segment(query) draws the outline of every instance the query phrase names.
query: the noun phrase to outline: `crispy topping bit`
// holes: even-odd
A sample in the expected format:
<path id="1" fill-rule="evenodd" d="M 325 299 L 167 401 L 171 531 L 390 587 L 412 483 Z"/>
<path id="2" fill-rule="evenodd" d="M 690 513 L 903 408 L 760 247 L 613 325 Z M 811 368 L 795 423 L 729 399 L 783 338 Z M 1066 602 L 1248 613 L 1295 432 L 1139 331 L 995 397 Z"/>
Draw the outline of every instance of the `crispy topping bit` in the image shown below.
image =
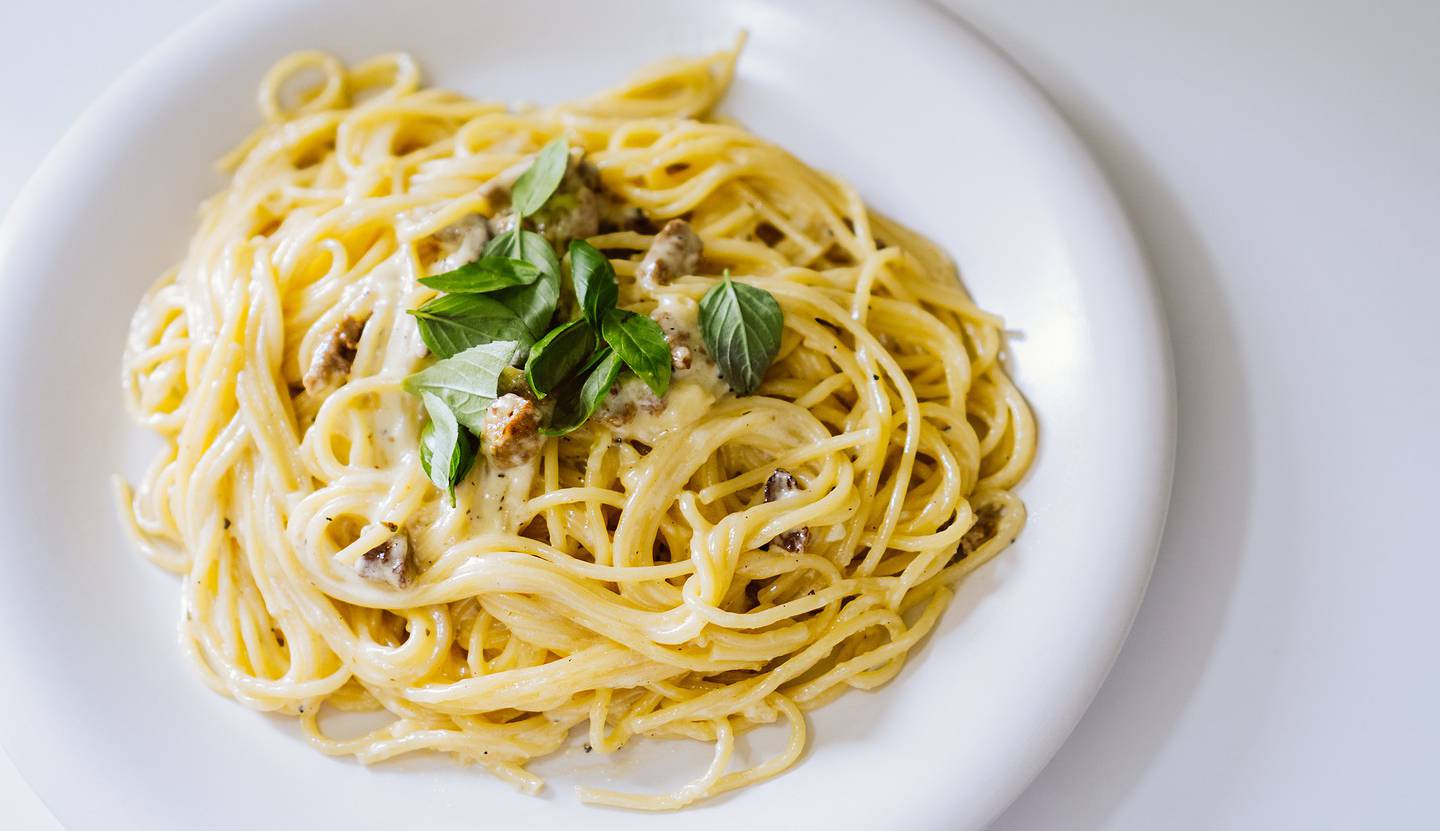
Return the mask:
<path id="1" fill-rule="evenodd" d="M 692 302 L 687 307 L 666 297 L 651 317 L 659 324 L 670 348 L 673 370 L 678 372 L 692 369 L 703 370 L 711 374 L 715 372 L 713 362 L 709 361 L 698 330 L 697 310 Z"/>
<path id="2" fill-rule="evenodd" d="M 411 554 L 411 544 L 407 533 L 400 531 L 385 542 L 362 555 L 355 565 L 358 574 L 368 580 L 387 584 L 396 589 L 406 588 L 412 581 L 415 575 L 415 567 Z"/>
<path id="3" fill-rule="evenodd" d="M 626 205 L 602 190 L 600 205 L 599 232 L 603 234 L 621 231 L 630 231 L 643 234 L 653 234 L 657 229 L 650 217 L 639 207 Z"/>
<path id="4" fill-rule="evenodd" d="M 532 401 L 517 394 L 508 393 L 499 397 L 490 405 L 484 420 L 481 440 L 484 451 L 498 466 L 508 468 L 526 463 L 535 457 L 544 441 L 540 433 L 540 411 Z"/>
<path id="5" fill-rule="evenodd" d="M 438 274 L 454 270 L 478 259 L 486 244 L 491 239 L 491 230 L 488 220 L 481 214 L 469 214 L 434 234 L 434 240 L 442 256 L 431 268 L 432 273 Z"/>
<path id="6" fill-rule="evenodd" d="M 777 468 L 766 482 L 764 489 L 765 502 L 769 503 L 781 500 L 802 490 L 792 474 L 785 470 Z M 792 553 L 802 553 L 809 549 L 811 534 L 807 525 L 781 533 L 770 542 Z"/>
<path id="7" fill-rule="evenodd" d="M 322 339 L 313 356 L 310 365 L 303 378 L 304 389 L 314 396 L 340 387 L 348 376 L 355 357 L 365 321 L 352 317 L 347 317 Z"/>
<path id="8" fill-rule="evenodd" d="M 636 412 L 636 407 L 633 401 L 616 401 L 615 396 L 616 388 L 612 388 L 611 394 L 606 399 L 594 416 L 597 420 L 613 428 L 623 427 L 634 419 Z"/>
<path id="9" fill-rule="evenodd" d="M 638 267 L 637 274 L 642 283 L 650 286 L 667 285 L 679 276 L 693 273 L 697 270 L 703 249 L 703 242 L 687 221 L 674 219 L 667 223 L 655 237 L 649 250 Z"/>
<path id="10" fill-rule="evenodd" d="M 774 502 L 800 490 L 798 483 L 792 474 L 786 470 L 777 468 L 766 482 L 764 491 L 766 503 Z"/>
<path id="11" fill-rule="evenodd" d="M 1003 515 L 1003 509 L 995 506 L 986 505 L 977 510 L 974 524 L 968 529 L 962 537 L 959 544 L 959 553 L 961 558 L 971 555 L 996 534 L 1000 519 Z"/>
<path id="12" fill-rule="evenodd" d="M 596 413 L 595 418 L 613 428 L 623 427 L 633 421 L 638 414 L 657 415 L 665 411 L 667 405 L 665 399 L 657 396 L 639 378 L 631 377 L 614 385 Z"/>

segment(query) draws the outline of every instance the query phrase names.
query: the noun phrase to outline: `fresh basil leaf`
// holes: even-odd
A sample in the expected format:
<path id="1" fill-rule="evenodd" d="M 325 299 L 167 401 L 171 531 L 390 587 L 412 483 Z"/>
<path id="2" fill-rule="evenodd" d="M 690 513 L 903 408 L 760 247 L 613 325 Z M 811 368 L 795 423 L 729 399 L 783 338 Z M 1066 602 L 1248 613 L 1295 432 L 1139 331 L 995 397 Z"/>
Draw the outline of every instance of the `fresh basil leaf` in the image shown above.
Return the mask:
<path id="1" fill-rule="evenodd" d="M 464 477 L 474 462 L 478 443 L 470 432 L 460 427 L 456 418 L 444 401 L 432 393 L 424 392 L 421 397 L 429 417 L 420 434 L 420 462 L 424 472 L 436 486 L 447 493 L 451 505 L 455 505 L 455 487 Z"/>
<path id="2" fill-rule="evenodd" d="M 595 337 L 588 324 L 582 319 L 577 319 L 554 329 L 532 347 L 525 369 L 526 378 L 531 390 L 541 399 L 557 387 L 589 358 L 595 346 Z"/>
<path id="3" fill-rule="evenodd" d="M 461 424 L 478 434 L 482 431 L 485 411 L 498 395 L 497 386 L 504 368 L 509 366 L 518 347 L 515 342 L 493 342 L 468 349 L 407 377 L 403 383 L 404 390 L 422 396 L 428 393 L 443 401 Z"/>
<path id="4" fill-rule="evenodd" d="M 578 375 L 587 375 L 604 360 L 609 357 L 609 355 L 612 350 L 608 347 L 602 344 L 592 355 L 588 361 L 579 369 Z"/>
<path id="5" fill-rule="evenodd" d="M 779 349 L 783 324 L 783 313 L 776 299 L 768 291 L 731 280 L 727 272 L 722 283 L 710 289 L 701 300 L 699 316 L 703 341 L 730 386 L 740 395 L 749 395 L 758 387 Z"/>
<path id="6" fill-rule="evenodd" d="M 529 343 L 539 339 L 548 332 L 560 294 L 560 263 L 552 247 L 542 236 L 530 231 L 513 229 L 493 238 L 484 250 L 484 257 L 501 256 L 530 262 L 541 272 L 531 284 L 503 289 L 488 295 L 512 310 L 525 324 L 530 334 Z"/>
<path id="7" fill-rule="evenodd" d="M 438 297 L 408 312 L 416 318 L 423 343 L 439 358 L 449 358 L 472 347 L 493 342 L 517 342 L 526 348 L 533 340 L 529 327 L 509 305 L 489 295 L 451 294 Z"/>
<path id="8" fill-rule="evenodd" d="M 623 362 L 613 350 L 603 347 L 598 355 L 598 362 L 583 379 L 578 376 L 562 386 L 556 397 L 556 405 L 549 423 L 541 432 L 548 436 L 562 436 L 577 429 L 592 417 L 618 378 L 623 368 Z"/>
<path id="9" fill-rule="evenodd" d="M 572 279 L 576 294 L 584 319 L 598 332 L 606 313 L 615 307 L 618 300 L 618 286 L 612 264 L 604 254 L 584 240 L 571 240 L 569 247 Z"/>
<path id="10" fill-rule="evenodd" d="M 606 342 L 631 370 L 635 372 L 657 396 L 664 396 L 668 390 L 671 374 L 671 355 L 669 345 L 659 324 L 650 318 L 622 309 L 611 309 L 603 318 L 601 331 Z"/>
<path id="11" fill-rule="evenodd" d="M 558 277 L 560 273 L 560 261 L 550 243 L 541 235 L 529 230 L 517 230 L 513 228 L 492 238 L 486 245 L 482 252 L 482 259 L 497 257 L 527 262 L 539 269 L 542 274 L 552 274 Z"/>
<path id="12" fill-rule="evenodd" d="M 538 154 L 534 162 L 519 177 L 512 188 L 511 197 L 512 208 L 518 216 L 528 216 L 539 210 L 555 191 L 565 174 L 569 159 L 569 147 L 564 137 L 558 137 L 545 145 Z"/>
<path id="13" fill-rule="evenodd" d="M 478 294 L 509 287 L 532 284 L 540 275 L 540 268 L 527 261 L 495 256 L 481 258 L 451 271 L 420 279 L 422 285 L 449 293 Z"/>

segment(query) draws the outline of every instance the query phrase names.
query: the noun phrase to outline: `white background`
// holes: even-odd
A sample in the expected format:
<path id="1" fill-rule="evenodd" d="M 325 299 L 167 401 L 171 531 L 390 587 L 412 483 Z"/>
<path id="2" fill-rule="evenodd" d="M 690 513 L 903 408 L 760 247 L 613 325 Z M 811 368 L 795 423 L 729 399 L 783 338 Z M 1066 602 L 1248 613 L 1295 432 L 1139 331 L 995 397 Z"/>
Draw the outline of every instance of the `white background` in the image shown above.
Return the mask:
<path id="1" fill-rule="evenodd" d="M 1440 371 L 1440 9 L 1432 0 L 1267 0 L 945 0 L 1040 82 L 1094 152 L 1132 215 L 1162 288 L 1174 341 L 1182 420 L 1173 507 L 1151 590 L 1114 672 L 1069 743 L 995 829 L 1113 829 L 1440 828 L 1440 544 L 1427 521 L 1440 510 Z M 210 3 L 181 0 L 0 0 L 0 208 L 7 205 L 51 144 L 121 70 Z M 0 756 L 0 824 L 19 829 L 59 827 Z"/>

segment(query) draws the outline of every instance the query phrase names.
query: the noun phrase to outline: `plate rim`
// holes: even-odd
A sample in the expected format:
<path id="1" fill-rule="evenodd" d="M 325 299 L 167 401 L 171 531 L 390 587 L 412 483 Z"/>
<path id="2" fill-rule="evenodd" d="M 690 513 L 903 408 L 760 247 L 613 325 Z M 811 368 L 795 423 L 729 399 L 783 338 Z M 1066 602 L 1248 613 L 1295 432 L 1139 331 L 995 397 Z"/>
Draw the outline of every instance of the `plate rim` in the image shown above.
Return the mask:
<path id="1" fill-rule="evenodd" d="M 1159 553 L 1170 501 L 1178 433 L 1178 399 L 1171 337 L 1159 290 L 1139 237 L 1118 196 L 1083 140 L 1045 93 L 1009 55 L 952 10 L 921 0 L 905 0 L 905 7 L 952 28 L 956 36 L 970 38 L 974 47 L 1004 71 L 1008 91 L 1042 122 L 1051 144 L 1067 153 L 1076 180 L 1109 231 L 1109 248 L 1130 266 L 1116 271 L 1125 277 L 1151 328 L 1143 336 L 1156 350 L 1160 383 L 1150 396 L 1161 452 L 1142 473 L 1155 489 L 1152 510 L 1136 513 L 1136 522 L 1145 521 L 1146 552 L 1133 556 L 1125 605 L 1118 602 L 1105 660 L 1097 660 L 1087 679 L 1073 691 L 1063 729 L 1052 729 L 1044 740 L 1032 740 L 1025 771 L 1012 779 L 1020 784 L 991 802 L 986 822 L 993 821 L 1027 789 L 1069 737 L 1101 689 L 1134 624 Z M 0 224 L 0 310 L 10 310 L 16 285 L 8 267 L 12 251 L 19 243 L 31 209 L 64 178 L 65 163 L 91 143 L 126 99 L 138 94 L 146 79 L 178 60 L 194 44 L 214 36 L 234 18 L 264 18 L 308 2 L 224 0 L 169 34 L 124 71 L 74 120 L 20 189 Z M 62 804 L 53 782 L 38 783 L 26 761 L 33 746 L 17 755 L 12 708 L 0 706 L 0 750 L 9 756 L 20 776 L 53 815 L 64 824 L 71 811 Z M 787 4 L 778 0 L 749 0 L 753 5 L 818 8 L 819 3 Z M 13 660 L 8 650 L 0 650 L 0 669 L 11 670 Z M 19 358 L 12 355 L 0 360 L 0 369 Z M 0 684 L 0 705 L 10 698 Z M 3 435 L 0 447 L 12 440 Z M 0 382 L 10 374 L 0 371 Z"/>

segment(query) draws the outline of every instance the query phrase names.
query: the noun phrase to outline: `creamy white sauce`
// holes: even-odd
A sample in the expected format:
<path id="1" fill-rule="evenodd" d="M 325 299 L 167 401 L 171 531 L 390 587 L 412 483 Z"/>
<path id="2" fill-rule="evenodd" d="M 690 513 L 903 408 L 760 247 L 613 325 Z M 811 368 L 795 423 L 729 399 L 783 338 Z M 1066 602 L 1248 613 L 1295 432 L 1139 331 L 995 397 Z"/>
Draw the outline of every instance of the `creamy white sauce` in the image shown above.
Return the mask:
<path id="1" fill-rule="evenodd" d="M 502 468 L 483 458 L 477 458 L 476 470 L 472 475 L 476 481 L 476 492 L 473 505 L 470 530 L 482 533 L 517 533 L 523 520 L 523 509 L 528 499 L 538 465 L 538 460 L 508 468 Z"/>
<path id="2" fill-rule="evenodd" d="M 381 364 L 364 367 L 364 375 L 403 378 L 416 370 L 426 351 L 416 326 L 405 313 L 405 309 L 415 305 L 411 298 L 417 284 L 408 268 L 408 259 L 397 255 L 380 262 L 361 282 L 364 294 L 374 311 L 367 325 L 366 337 L 379 337 L 381 345 L 376 354 Z M 405 454 L 413 452 L 418 428 L 409 397 L 405 395 L 378 395 L 378 406 L 374 416 L 374 442 L 380 463 L 387 466 L 398 462 Z M 370 327 L 383 327 L 383 331 L 369 331 Z"/>
<path id="3" fill-rule="evenodd" d="M 659 296 L 657 300 L 657 307 L 650 317 L 655 320 L 669 333 L 673 330 L 684 334 L 698 343 L 700 339 L 698 319 L 699 311 L 699 303 L 688 296 L 666 293 Z"/>
<path id="4" fill-rule="evenodd" d="M 397 213 L 394 218 L 394 225 L 397 237 L 401 240 L 411 240 L 420 235 L 420 228 L 432 218 L 437 212 L 435 208 L 427 206 L 421 206 Z"/>
<path id="5" fill-rule="evenodd" d="M 478 259 L 485 245 L 490 240 L 490 230 L 485 218 L 477 214 L 471 214 L 439 232 L 436 236 L 446 254 L 430 267 L 430 274 L 440 274 L 457 269 Z"/>
<path id="6" fill-rule="evenodd" d="M 379 263 L 356 286 L 366 306 L 374 310 L 365 336 L 379 338 L 379 347 L 364 375 L 404 378 L 419 369 L 427 352 L 417 327 L 404 311 L 418 304 L 416 294 L 422 290 L 411 271 L 408 258 L 398 254 Z M 454 525 L 458 538 L 446 541 L 450 546 L 475 533 L 516 533 L 519 529 L 539 461 L 502 469 L 481 454 L 463 486 L 475 488 L 465 520 Z M 379 395 L 373 421 L 374 441 L 378 461 L 383 467 L 401 463 L 405 454 L 415 454 L 419 428 L 424 419 L 411 395 Z"/>
<path id="7" fill-rule="evenodd" d="M 485 245 L 491 237 L 490 228 L 485 217 L 478 214 L 468 214 L 441 228 L 427 233 L 425 229 L 439 211 L 437 207 L 421 206 L 400 213 L 395 216 L 395 227 L 398 239 L 405 241 L 431 237 L 439 249 L 439 256 L 426 270 L 426 275 L 445 273 L 478 259 Z"/>
<path id="8" fill-rule="evenodd" d="M 610 427 L 618 438 L 637 441 L 653 446 L 663 434 L 693 424 L 701 419 L 718 398 L 710 388 L 696 381 L 673 379 L 669 390 L 663 400 L 665 406 L 657 412 L 650 412 L 646 404 L 653 410 L 654 396 L 641 380 L 631 377 L 622 382 L 619 391 L 610 395 L 618 409 L 632 404 L 635 408 L 633 417 L 617 426 Z"/>
<path id="9" fill-rule="evenodd" d="M 663 294 L 658 299 L 657 307 L 651 316 L 659 323 L 668 340 L 681 342 L 691 350 L 691 365 L 685 369 L 674 370 L 672 378 L 677 382 L 693 382 L 700 385 L 717 400 L 729 390 L 728 385 L 720 376 L 717 366 L 705 348 L 699 325 L 699 302 L 685 296 L 672 294 Z"/>
<path id="10" fill-rule="evenodd" d="M 693 272 L 698 263 L 703 247 L 699 237 L 688 224 L 680 220 L 673 220 L 654 237 L 650 248 L 637 269 L 637 278 L 642 287 L 653 292 L 658 287 L 669 283 L 679 276 Z"/>
<path id="11" fill-rule="evenodd" d="M 660 297 L 652 318 L 658 322 L 671 342 L 686 345 L 692 353 L 689 368 L 674 370 L 669 390 L 658 406 L 653 394 L 641 380 L 632 376 L 625 379 L 606 401 L 604 408 L 612 412 L 622 412 L 633 408 L 634 416 L 611 429 L 618 438 L 641 442 L 653 446 L 665 433 L 691 425 L 702 419 L 713 405 L 729 390 L 719 375 L 717 367 L 705 351 L 698 324 L 698 304 L 691 298 L 667 294 Z"/>

